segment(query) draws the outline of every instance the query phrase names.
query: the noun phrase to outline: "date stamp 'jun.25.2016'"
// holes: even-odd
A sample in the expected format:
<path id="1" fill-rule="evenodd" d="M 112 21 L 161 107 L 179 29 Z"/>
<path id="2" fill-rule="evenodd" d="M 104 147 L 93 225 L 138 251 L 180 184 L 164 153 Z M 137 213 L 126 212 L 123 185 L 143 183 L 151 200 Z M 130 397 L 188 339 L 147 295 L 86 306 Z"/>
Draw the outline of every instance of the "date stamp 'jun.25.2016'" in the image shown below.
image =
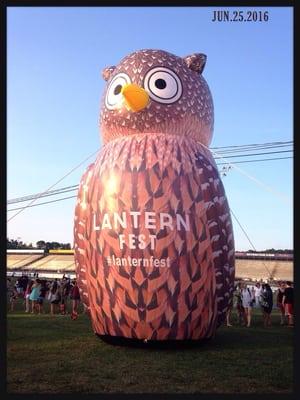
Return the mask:
<path id="1" fill-rule="evenodd" d="M 241 10 L 214 10 L 212 17 L 212 22 L 265 22 L 269 21 L 269 11 Z"/>

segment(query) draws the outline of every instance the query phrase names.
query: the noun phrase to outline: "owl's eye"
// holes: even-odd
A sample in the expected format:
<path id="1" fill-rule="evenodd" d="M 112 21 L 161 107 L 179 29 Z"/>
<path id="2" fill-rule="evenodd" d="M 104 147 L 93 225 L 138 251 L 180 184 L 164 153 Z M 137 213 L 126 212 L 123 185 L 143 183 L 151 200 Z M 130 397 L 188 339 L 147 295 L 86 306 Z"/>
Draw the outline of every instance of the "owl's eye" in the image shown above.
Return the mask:
<path id="1" fill-rule="evenodd" d="M 107 108 L 111 110 L 116 109 L 122 98 L 121 90 L 124 85 L 131 83 L 130 77 L 127 74 L 123 73 L 119 73 L 113 78 L 108 87 L 105 99 L 105 104 Z"/>
<path id="2" fill-rule="evenodd" d="M 161 103 L 170 104 L 175 102 L 181 97 L 182 93 L 182 84 L 180 79 L 178 75 L 173 71 L 168 68 L 164 67 L 156 67 L 148 71 L 144 79 L 144 89 L 148 92 L 150 97 L 154 100 Z"/>

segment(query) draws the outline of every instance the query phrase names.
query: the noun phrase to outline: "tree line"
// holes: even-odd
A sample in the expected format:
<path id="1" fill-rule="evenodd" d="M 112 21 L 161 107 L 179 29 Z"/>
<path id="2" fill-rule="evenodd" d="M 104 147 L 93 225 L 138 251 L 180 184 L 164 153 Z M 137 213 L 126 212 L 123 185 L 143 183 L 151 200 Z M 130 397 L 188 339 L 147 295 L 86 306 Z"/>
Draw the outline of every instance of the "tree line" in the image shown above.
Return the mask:
<path id="1" fill-rule="evenodd" d="M 34 247 L 32 243 L 26 244 L 19 240 L 11 239 L 7 238 L 7 249 L 42 249 L 47 251 L 50 250 L 60 250 L 58 249 L 66 250 L 71 250 L 71 244 L 69 243 L 49 242 L 42 240 L 37 241 Z M 293 254 L 293 250 L 289 249 L 276 249 L 273 248 L 260 251 L 248 250 L 247 253 L 263 253 L 284 254 Z"/>
<path id="2" fill-rule="evenodd" d="M 33 243 L 31 243 L 27 244 L 20 240 L 12 239 L 7 238 L 7 249 L 42 249 L 47 251 L 50 250 L 60 250 L 58 249 L 66 250 L 70 250 L 71 248 L 71 244 L 69 243 L 61 243 L 53 241 L 54 242 L 49 242 L 42 240 L 37 241 L 34 247 Z"/>
<path id="3" fill-rule="evenodd" d="M 246 252 L 251 253 L 263 253 L 280 254 L 293 254 L 294 252 L 293 250 L 289 249 L 276 249 L 272 248 L 270 249 L 263 250 L 259 251 L 249 250 Z"/>

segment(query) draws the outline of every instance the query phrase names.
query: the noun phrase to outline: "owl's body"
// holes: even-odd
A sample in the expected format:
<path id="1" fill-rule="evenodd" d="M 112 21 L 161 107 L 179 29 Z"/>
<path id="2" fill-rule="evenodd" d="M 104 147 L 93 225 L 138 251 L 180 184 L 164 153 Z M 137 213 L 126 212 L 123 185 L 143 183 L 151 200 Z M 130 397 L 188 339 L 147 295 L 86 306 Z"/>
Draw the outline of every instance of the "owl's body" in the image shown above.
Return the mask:
<path id="1" fill-rule="evenodd" d="M 210 141 L 213 121 L 210 92 L 204 79 L 199 84 L 196 69 L 202 67 L 200 58 L 196 64 L 164 52 L 147 50 L 130 55 L 116 68 L 109 70 L 110 80 L 104 100 L 101 117 L 102 133 L 106 143 L 94 163 L 87 170 L 81 180 L 75 214 L 74 234 L 76 270 L 82 299 L 89 308 L 94 332 L 99 334 L 151 340 L 184 339 L 199 339 L 213 336 L 216 329 L 223 321 L 232 297 L 234 276 L 234 245 L 230 214 L 223 186 L 215 163 L 207 146 Z M 153 101 L 141 110 L 133 114 L 123 107 L 113 107 L 114 96 L 119 96 L 119 82 L 113 86 L 113 81 L 124 77 L 126 73 L 136 85 L 147 87 Z M 166 82 L 174 85 L 173 93 L 170 89 L 159 104 L 159 95 L 167 88 Z M 158 74 L 155 81 L 158 91 L 150 84 L 153 74 Z M 197 97 L 193 91 L 193 79 L 196 83 Z M 171 81 L 165 74 L 171 68 Z M 136 70 L 136 78 L 129 74 Z M 149 61 L 142 63 L 143 57 Z"/>

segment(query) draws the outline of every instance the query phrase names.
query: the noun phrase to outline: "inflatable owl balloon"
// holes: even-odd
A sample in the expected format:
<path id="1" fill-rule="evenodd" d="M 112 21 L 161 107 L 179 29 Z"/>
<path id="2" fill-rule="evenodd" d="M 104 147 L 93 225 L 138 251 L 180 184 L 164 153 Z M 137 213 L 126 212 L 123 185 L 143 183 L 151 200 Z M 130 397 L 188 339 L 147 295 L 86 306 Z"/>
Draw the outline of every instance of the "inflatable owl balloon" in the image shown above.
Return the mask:
<path id="1" fill-rule="evenodd" d="M 103 76 L 107 82 L 101 106 L 100 129 L 104 145 L 94 163 L 89 166 L 81 179 L 75 213 L 74 237 L 76 272 L 82 300 L 89 309 L 94 332 L 98 334 L 146 340 L 196 340 L 212 337 L 224 319 L 232 298 L 234 279 L 234 242 L 230 212 L 222 183 L 214 160 L 208 148 L 213 132 L 213 103 L 209 88 L 202 75 L 206 60 L 204 54 L 195 54 L 182 58 L 161 50 L 141 50 L 126 56 L 118 65 L 104 69 Z"/>

